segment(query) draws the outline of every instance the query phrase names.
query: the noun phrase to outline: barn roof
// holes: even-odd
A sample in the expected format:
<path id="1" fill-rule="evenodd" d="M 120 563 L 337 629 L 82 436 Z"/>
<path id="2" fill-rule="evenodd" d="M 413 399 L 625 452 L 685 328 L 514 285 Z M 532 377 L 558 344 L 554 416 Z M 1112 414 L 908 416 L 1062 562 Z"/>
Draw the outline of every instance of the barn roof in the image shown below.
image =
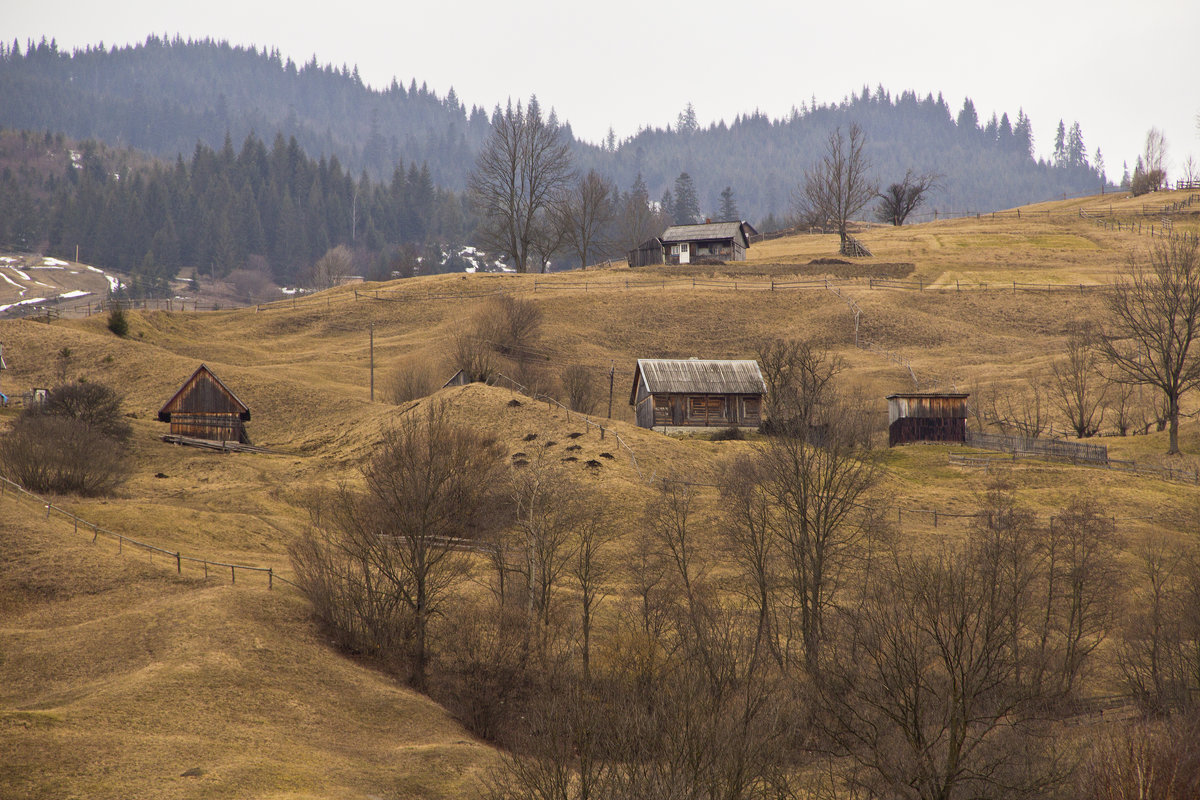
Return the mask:
<path id="1" fill-rule="evenodd" d="M 170 415 L 174 412 L 192 412 L 199 411 L 237 413 L 243 421 L 250 421 L 250 410 L 206 365 L 201 364 L 159 411 L 158 417 L 161 422 L 170 422 Z M 188 398 L 203 382 L 216 389 L 215 395 L 207 398 L 204 404 L 211 407 L 201 408 L 182 407 L 193 405 L 195 401 L 187 402 Z"/>
<path id="2" fill-rule="evenodd" d="M 741 222 L 720 222 L 688 225 L 677 225 L 669 227 L 660 238 L 665 245 L 674 242 L 715 240 L 724 239 L 741 239 L 743 244 L 747 244 L 746 235 Z"/>
<path id="3" fill-rule="evenodd" d="M 639 384 L 643 385 L 648 393 L 745 394 L 762 394 L 765 390 L 765 384 L 757 361 L 751 360 L 692 359 L 638 359 L 631 395 L 631 404 L 636 404 L 637 393 Z"/>

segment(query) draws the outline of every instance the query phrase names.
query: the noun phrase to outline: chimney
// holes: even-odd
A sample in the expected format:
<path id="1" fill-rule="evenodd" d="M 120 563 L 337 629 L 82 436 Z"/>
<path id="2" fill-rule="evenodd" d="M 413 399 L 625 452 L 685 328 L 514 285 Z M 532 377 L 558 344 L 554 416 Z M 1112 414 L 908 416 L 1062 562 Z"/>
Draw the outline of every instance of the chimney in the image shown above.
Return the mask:
<path id="1" fill-rule="evenodd" d="M 712 222 L 711 218 L 706 217 L 705 220 L 705 224 L 711 224 Z"/>

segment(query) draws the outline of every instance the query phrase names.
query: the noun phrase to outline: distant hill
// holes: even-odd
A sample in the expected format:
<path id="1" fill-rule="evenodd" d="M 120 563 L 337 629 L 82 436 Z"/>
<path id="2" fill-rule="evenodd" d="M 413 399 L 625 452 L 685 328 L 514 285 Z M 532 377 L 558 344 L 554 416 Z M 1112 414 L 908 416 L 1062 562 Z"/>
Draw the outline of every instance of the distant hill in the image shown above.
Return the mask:
<path id="1" fill-rule="evenodd" d="M 59 51 L 54 42 L 0 45 L 0 126 L 53 132 L 141 149 L 166 158 L 190 155 L 198 142 L 219 149 L 228 133 L 236 144 L 252 133 L 268 143 L 278 134 L 293 138 L 310 157 L 336 156 L 352 175 L 366 169 L 375 179 L 389 179 L 397 162 L 427 164 L 434 185 L 461 191 L 478 149 L 490 131 L 489 110 L 464 107 L 452 90 L 443 98 L 412 80 L 407 88 L 396 82 L 381 90 L 367 88 L 354 67 L 320 65 L 315 58 L 300 66 L 275 50 L 153 36 L 135 46 Z M 582 168 L 594 167 L 627 191 L 641 172 L 651 198 L 658 199 L 684 171 L 693 178 L 702 215 L 716 215 L 721 189 L 731 187 L 740 215 L 758 223 L 788 214 L 792 193 L 833 128 L 856 120 L 867 132 L 876 175 L 882 184 L 900 180 L 907 168 L 941 173 L 941 188 L 929 207 L 943 212 L 986 211 L 1099 190 L 1101 180 L 1082 149 L 1051 164 L 1034 159 L 1029 120 L 1020 112 L 980 121 L 970 100 L 955 114 L 939 95 L 892 94 L 880 86 L 830 104 L 802 101 L 789 117 L 773 120 L 757 112 L 701 128 L 689 107 L 673 127 L 643 130 L 630 138 L 593 144 L 575 139 L 568 123 L 563 126 Z"/>

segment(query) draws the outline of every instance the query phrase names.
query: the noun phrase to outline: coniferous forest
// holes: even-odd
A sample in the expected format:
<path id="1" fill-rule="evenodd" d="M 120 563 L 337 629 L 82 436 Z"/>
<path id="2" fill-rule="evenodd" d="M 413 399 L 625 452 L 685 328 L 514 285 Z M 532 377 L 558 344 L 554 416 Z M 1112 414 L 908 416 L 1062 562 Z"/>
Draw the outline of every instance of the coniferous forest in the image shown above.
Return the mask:
<path id="1" fill-rule="evenodd" d="M 466 108 L 451 89 L 444 98 L 412 79 L 407 88 L 395 80 L 383 90 L 367 87 L 354 67 L 296 63 L 273 50 L 153 36 L 139 45 L 63 52 L 52 41 L 0 44 L 0 193 L 0 243 L 80 256 L 91 263 L 131 273 L 147 291 L 158 289 L 184 265 L 214 276 L 249 267 L 268 271 L 278 283 L 295 283 L 330 246 L 349 245 L 367 272 L 381 278 L 415 261 L 413 253 L 429 247 L 472 243 L 475 221 L 464 195 L 467 178 L 501 108 Z M 772 119 L 757 112 L 702 127 L 690 104 L 668 127 L 643 129 L 621 140 L 612 134 L 599 143 L 582 142 L 551 108 L 548 119 L 568 145 L 579 174 L 594 169 L 627 197 L 632 190 L 669 203 L 680 186 L 687 186 L 689 213 L 721 219 L 734 209 L 763 230 L 784 226 L 790 216 L 795 190 L 833 129 L 856 122 L 867 135 L 867 152 L 880 185 L 900 180 L 908 170 L 939 175 L 938 188 L 921 215 L 988 211 L 1040 200 L 1098 192 L 1104 182 L 1100 153 L 1090 157 L 1077 123 L 1048 160 L 1036 158 L 1032 123 L 1022 110 L 982 119 L 969 98 L 955 111 L 938 95 L 892 94 L 882 86 L 851 94 L 836 103 L 801 100 L 786 118 Z"/>

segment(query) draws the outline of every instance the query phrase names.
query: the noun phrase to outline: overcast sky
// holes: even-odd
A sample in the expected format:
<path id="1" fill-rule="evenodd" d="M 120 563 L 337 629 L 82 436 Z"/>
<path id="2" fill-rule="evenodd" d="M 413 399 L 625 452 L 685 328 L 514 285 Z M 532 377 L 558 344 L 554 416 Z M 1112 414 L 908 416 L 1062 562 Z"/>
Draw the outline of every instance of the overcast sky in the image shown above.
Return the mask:
<path id="1" fill-rule="evenodd" d="M 357 65 L 364 80 L 376 88 L 413 78 L 443 95 L 453 86 L 464 103 L 485 106 L 536 93 L 544 108 L 553 106 L 581 138 L 599 141 L 611 125 L 622 139 L 643 126 L 664 126 L 692 101 L 702 124 L 758 109 L 776 118 L 804 101 L 835 102 L 867 85 L 892 91 L 942 92 L 954 112 L 971 96 L 982 120 L 1006 111 L 1014 121 L 1019 106 L 1033 119 L 1037 154 L 1048 155 L 1059 119 L 1080 122 L 1089 156 L 1101 147 L 1110 176 L 1119 179 L 1123 159 L 1132 165 L 1152 125 L 1167 135 L 1172 175 L 1178 175 L 1189 153 L 1200 163 L 1200 73 L 1194 44 L 1200 37 L 1200 2 L 1193 0 L 1112 1 L 1011 0 L 1007 3 L 941 2 L 860 2 L 855 4 L 767 2 L 743 5 L 705 1 L 617 0 L 587 4 L 566 0 L 345 2 L 214 0 L 186 3 L 140 0 L 105 3 L 57 0 L 0 0 L 0 33 L 6 41 L 54 37 L 61 48 L 136 43 L 151 33 L 225 39 L 235 44 L 275 47 L 301 64 L 315 54 L 320 63 Z"/>

